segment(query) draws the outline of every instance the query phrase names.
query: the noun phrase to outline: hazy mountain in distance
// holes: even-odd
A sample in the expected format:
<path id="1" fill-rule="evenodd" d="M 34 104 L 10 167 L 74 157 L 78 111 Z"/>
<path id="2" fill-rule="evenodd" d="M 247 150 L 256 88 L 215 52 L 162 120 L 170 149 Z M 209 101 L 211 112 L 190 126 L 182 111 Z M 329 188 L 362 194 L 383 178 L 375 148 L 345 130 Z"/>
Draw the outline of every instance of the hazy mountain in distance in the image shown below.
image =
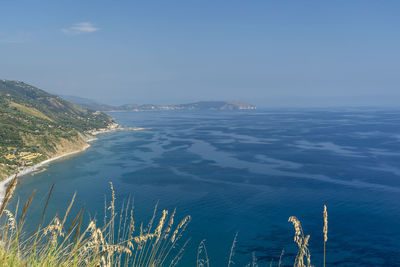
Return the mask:
<path id="1" fill-rule="evenodd" d="M 170 105 L 136 104 L 126 104 L 118 106 L 113 106 L 97 102 L 91 99 L 73 96 L 61 96 L 65 99 L 76 104 L 88 109 L 103 111 L 143 111 L 180 110 L 252 110 L 256 109 L 256 106 L 246 103 L 235 101 L 230 102 L 222 101 L 202 101 L 191 103 L 184 104 Z"/>
<path id="2" fill-rule="evenodd" d="M 67 95 L 60 95 L 62 98 L 73 103 L 85 108 L 98 111 L 110 111 L 116 109 L 113 106 L 97 102 L 91 99 L 87 98 L 80 97 Z"/>

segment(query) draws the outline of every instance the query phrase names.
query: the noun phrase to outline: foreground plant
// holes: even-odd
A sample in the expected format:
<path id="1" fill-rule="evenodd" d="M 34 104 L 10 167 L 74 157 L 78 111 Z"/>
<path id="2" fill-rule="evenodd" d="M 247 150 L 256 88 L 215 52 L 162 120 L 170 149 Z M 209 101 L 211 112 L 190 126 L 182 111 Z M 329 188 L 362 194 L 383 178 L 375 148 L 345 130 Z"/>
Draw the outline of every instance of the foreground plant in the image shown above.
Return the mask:
<path id="1" fill-rule="evenodd" d="M 294 266 L 297 267 L 311 267 L 311 256 L 308 247 L 308 242 L 310 238 L 310 235 L 304 236 L 300 221 L 294 216 L 290 216 L 292 217 L 289 217 L 289 222 L 291 222 L 295 228 L 295 232 L 294 241 L 298 246 L 298 253 L 295 260 Z M 307 264 L 304 263 L 304 256 L 306 259 Z"/>
<path id="2" fill-rule="evenodd" d="M 324 205 L 324 209 L 323 213 L 324 221 L 323 231 L 324 237 L 324 251 L 323 266 L 325 267 L 326 251 L 326 243 L 328 239 L 327 235 L 328 231 L 328 216 L 327 209 L 326 205 Z"/>
<path id="3" fill-rule="evenodd" d="M 293 225 L 295 229 L 294 241 L 298 246 L 298 252 L 294 263 L 294 267 L 311 267 L 311 257 L 310 252 L 308 248 L 308 242 L 311 236 L 309 235 L 304 236 L 303 230 L 300 221 L 294 216 L 290 216 L 289 220 Z M 324 222 L 323 228 L 324 240 L 324 245 L 323 266 L 325 267 L 326 249 L 326 243 L 328 239 L 327 235 L 328 231 L 328 217 L 327 208 L 324 204 L 323 216 Z M 305 265 L 304 258 L 306 258 L 306 263 Z"/>
<path id="4" fill-rule="evenodd" d="M 187 241 L 177 249 L 178 243 L 191 220 L 190 215 L 183 218 L 178 225 L 174 226 L 176 210 L 171 213 L 167 210 L 163 210 L 156 225 L 155 221 L 157 216 L 157 204 L 154 210 L 152 218 L 145 227 L 142 222 L 137 228 L 133 216 L 133 204 L 130 199 L 123 203 L 120 213 L 116 212 L 115 203 L 116 199 L 113 184 L 110 182 L 111 192 L 111 202 L 105 201 L 105 213 L 103 226 L 99 228 L 96 219 L 90 220 L 86 229 L 82 223 L 85 209 L 84 205 L 75 216 L 71 223 L 67 225 L 67 219 L 74 203 L 76 194 L 74 194 L 62 218 L 55 216 L 48 225 L 43 226 L 45 214 L 55 185 L 50 188 L 38 228 L 31 236 L 25 237 L 23 228 L 27 213 L 36 191 L 34 191 L 24 205 L 18 219 L 19 203 L 17 203 L 14 213 L 7 209 L 7 205 L 11 199 L 17 183 L 17 175 L 8 185 L 0 209 L 0 216 L 4 222 L 0 229 L 0 266 L 91 266 L 176 266 L 182 257 Z M 294 267 L 311 267 L 311 256 L 308 246 L 310 235 L 304 235 L 300 221 L 293 216 L 288 219 L 293 225 L 295 230 L 294 241 L 299 248 L 294 263 Z M 196 263 L 197 267 L 209 267 L 210 263 L 204 239 L 199 244 Z M 323 231 L 324 237 L 324 258 L 323 263 L 325 267 L 325 249 L 327 240 L 328 224 L 328 216 L 326 206 L 324 205 L 323 217 L 324 221 Z M 233 261 L 238 234 L 236 233 L 233 240 L 227 264 L 228 267 L 235 265 Z M 251 262 L 247 266 L 255 267 L 259 266 L 254 251 Z M 278 267 L 282 265 L 283 249 L 278 261 Z M 270 266 L 274 265 L 271 260 Z"/>
<path id="5" fill-rule="evenodd" d="M 17 176 L 8 185 L 0 210 L 0 214 L 6 222 L 0 229 L 1 240 L 0 247 L 0 266 L 174 266 L 179 262 L 187 242 L 187 240 L 178 251 L 177 244 L 190 221 L 191 217 L 187 216 L 174 228 L 175 210 L 170 214 L 164 209 L 157 225 L 154 224 L 157 214 L 157 205 L 149 223 L 145 227 L 141 223 L 139 230 L 135 229 L 135 222 L 133 218 L 133 207 L 129 198 L 122 206 L 120 214 L 115 211 L 115 192 L 112 184 L 110 184 L 112 195 L 111 202 L 105 205 L 105 216 L 103 226 L 99 227 L 96 220 L 91 220 L 85 229 L 82 223 L 85 209 L 83 206 L 73 219 L 71 224 L 66 225 L 67 218 L 74 203 L 75 199 L 74 195 L 62 219 L 56 215 L 47 226 L 42 226 L 47 207 L 53 190 L 53 185 L 49 193 L 43 211 L 41 220 L 35 233 L 27 238 L 23 237 L 22 232 L 27 212 L 34 196 L 34 191 L 25 204 L 19 218 L 15 217 L 18 213 L 18 203 L 14 213 L 6 209 L 8 203 L 15 189 L 17 182 Z"/>

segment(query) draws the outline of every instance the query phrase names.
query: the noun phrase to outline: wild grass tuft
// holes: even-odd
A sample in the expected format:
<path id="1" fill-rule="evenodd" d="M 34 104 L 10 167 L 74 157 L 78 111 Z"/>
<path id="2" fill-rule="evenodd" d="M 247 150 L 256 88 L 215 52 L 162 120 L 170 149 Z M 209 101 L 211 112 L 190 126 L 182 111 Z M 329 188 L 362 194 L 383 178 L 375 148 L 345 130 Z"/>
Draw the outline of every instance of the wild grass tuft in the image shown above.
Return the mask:
<path id="1" fill-rule="evenodd" d="M 27 238 L 23 230 L 28 211 L 34 197 L 35 190 L 24 204 L 20 216 L 18 217 L 19 201 L 14 212 L 10 211 L 7 206 L 14 192 L 17 182 L 16 175 L 7 186 L 4 198 L 0 208 L 0 216 L 4 222 L 0 228 L 0 266 L 93 266 L 136 266 L 140 267 L 151 266 L 176 266 L 182 257 L 189 240 L 180 245 L 177 245 L 191 220 L 189 215 L 177 221 L 175 209 L 171 213 L 167 210 L 158 211 L 158 203 L 154 209 L 153 215 L 147 225 L 136 223 L 133 215 L 134 203 L 130 198 L 123 202 L 121 208 L 117 213 L 116 206 L 116 197 L 113 184 L 110 182 L 111 196 L 110 202 L 105 201 L 105 211 L 103 224 L 99 226 L 96 219 L 91 219 L 86 227 L 82 222 L 86 211 L 84 206 L 73 216 L 71 210 L 75 201 L 76 193 L 72 198 L 62 217 L 54 216 L 47 225 L 43 225 L 46 212 L 55 185 L 50 188 L 40 221 L 35 232 Z M 293 216 L 288 219 L 293 225 L 295 230 L 294 241 L 297 245 L 298 251 L 294 263 L 294 267 L 311 267 L 311 256 L 308 246 L 310 235 L 304 235 L 301 222 Z M 198 247 L 196 263 L 196 267 L 209 267 L 210 263 L 205 240 L 202 240 Z M 328 225 L 328 218 L 327 209 L 324 204 L 323 216 L 324 254 L 323 263 L 325 267 L 325 250 L 327 241 Z M 238 233 L 235 233 L 227 263 L 228 267 L 235 265 L 234 259 Z M 251 262 L 245 266 L 259 267 L 255 253 L 253 251 Z M 284 250 L 282 250 L 277 267 L 281 267 Z M 269 266 L 273 266 L 272 260 Z M 72 222 L 67 224 L 67 220 Z"/>
<path id="2" fill-rule="evenodd" d="M 190 215 L 183 218 L 178 225 L 174 227 L 175 209 L 170 215 L 167 210 L 163 210 L 157 224 L 153 224 L 158 216 L 157 205 L 154 210 L 153 217 L 145 228 L 142 223 L 138 231 L 133 216 L 133 204 L 129 198 L 123 205 L 118 215 L 115 206 L 116 199 L 113 185 L 111 183 L 111 201 L 105 205 L 105 215 L 104 224 L 100 227 L 95 219 L 91 220 L 86 228 L 82 223 L 84 215 L 84 207 L 73 217 L 71 224 L 65 224 L 75 200 L 75 193 L 62 219 L 56 215 L 47 226 L 42 225 L 54 185 L 50 189 L 40 222 L 35 233 L 27 237 L 22 236 L 24 222 L 35 192 L 33 192 L 25 204 L 19 218 L 14 214 L 18 214 L 18 205 L 14 213 L 6 208 L 15 189 L 17 176 L 8 185 L 0 210 L 0 216 L 4 217 L 5 224 L 0 228 L 1 241 L 0 246 L 0 266 L 112 266 L 174 266 L 179 262 L 187 242 L 178 250 L 177 245 L 191 219 Z"/>

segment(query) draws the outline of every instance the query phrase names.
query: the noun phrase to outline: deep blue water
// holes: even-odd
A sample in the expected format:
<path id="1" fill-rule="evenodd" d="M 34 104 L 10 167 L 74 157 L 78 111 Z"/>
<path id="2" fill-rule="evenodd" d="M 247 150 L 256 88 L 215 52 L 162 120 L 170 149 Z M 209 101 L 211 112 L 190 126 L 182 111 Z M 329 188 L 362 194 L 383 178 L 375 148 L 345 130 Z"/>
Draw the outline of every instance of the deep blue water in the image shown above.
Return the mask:
<path id="1" fill-rule="evenodd" d="M 292 266 L 296 250 L 293 240 L 294 229 L 287 219 L 293 215 L 301 220 L 304 232 L 311 235 L 310 248 L 313 264 L 321 266 L 323 249 L 322 220 L 323 205 L 327 204 L 329 216 L 329 228 L 327 248 L 327 266 L 400 266 L 400 111 L 392 110 L 264 110 L 247 112 L 165 112 L 121 113 L 112 114 L 122 125 L 153 128 L 142 132 L 123 132 L 103 134 L 87 151 L 71 158 L 53 163 L 41 174 L 23 176 L 13 201 L 14 206 L 17 199 L 25 200 L 34 188 L 38 191 L 26 226 L 36 224 L 51 184 L 56 183 L 48 214 L 63 214 L 74 191 L 78 193 L 77 207 L 85 203 L 87 212 L 101 220 L 104 210 L 104 196 L 110 197 L 108 181 L 113 181 L 119 204 L 130 195 L 134 197 L 136 221 L 146 221 L 151 217 L 154 205 L 159 201 L 159 208 L 173 210 L 176 206 L 179 217 L 189 214 L 194 218 L 184 236 L 192 238 L 179 266 L 194 266 L 198 243 L 205 238 L 211 266 L 226 266 L 233 235 L 239 231 L 234 266 L 243 266 L 251 261 L 251 255 L 254 251 L 260 265 L 268 266 L 272 258 L 276 263 L 284 247 L 283 265 Z"/>

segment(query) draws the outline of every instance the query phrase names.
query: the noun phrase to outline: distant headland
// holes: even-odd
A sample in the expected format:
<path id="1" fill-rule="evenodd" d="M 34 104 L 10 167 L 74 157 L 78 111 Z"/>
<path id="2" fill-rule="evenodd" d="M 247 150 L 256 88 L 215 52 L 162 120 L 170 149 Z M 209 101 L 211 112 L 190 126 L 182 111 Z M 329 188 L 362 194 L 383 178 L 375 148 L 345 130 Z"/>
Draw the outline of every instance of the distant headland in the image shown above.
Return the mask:
<path id="1" fill-rule="evenodd" d="M 114 106 L 96 102 L 96 101 L 90 99 L 72 96 L 60 96 L 63 98 L 82 107 L 93 110 L 101 111 L 105 112 L 128 111 L 158 111 L 181 110 L 255 110 L 257 106 L 250 104 L 246 103 L 237 101 L 201 101 L 192 103 L 184 104 L 168 105 L 140 104 L 127 104 L 118 106 Z"/>

